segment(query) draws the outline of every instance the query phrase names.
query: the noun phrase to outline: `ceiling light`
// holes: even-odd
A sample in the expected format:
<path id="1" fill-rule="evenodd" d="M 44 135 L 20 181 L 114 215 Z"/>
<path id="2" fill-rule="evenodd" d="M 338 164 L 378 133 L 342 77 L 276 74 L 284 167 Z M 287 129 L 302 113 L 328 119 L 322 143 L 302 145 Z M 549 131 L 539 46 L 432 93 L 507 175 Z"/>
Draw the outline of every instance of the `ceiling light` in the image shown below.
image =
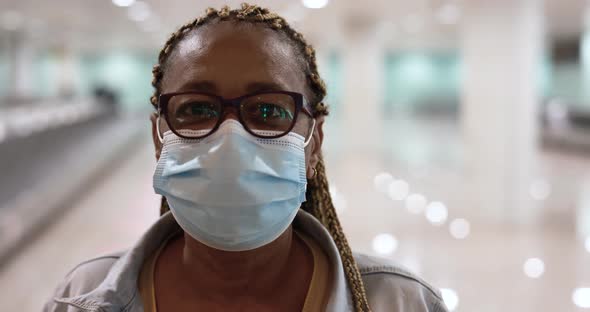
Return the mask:
<path id="1" fill-rule="evenodd" d="M 324 7 L 328 4 L 329 0 L 302 0 L 303 5 L 308 8 L 313 9 L 319 9 Z"/>
<path id="2" fill-rule="evenodd" d="M 128 7 L 132 5 L 135 1 L 136 0 L 112 0 L 113 4 L 120 7 Z"/>

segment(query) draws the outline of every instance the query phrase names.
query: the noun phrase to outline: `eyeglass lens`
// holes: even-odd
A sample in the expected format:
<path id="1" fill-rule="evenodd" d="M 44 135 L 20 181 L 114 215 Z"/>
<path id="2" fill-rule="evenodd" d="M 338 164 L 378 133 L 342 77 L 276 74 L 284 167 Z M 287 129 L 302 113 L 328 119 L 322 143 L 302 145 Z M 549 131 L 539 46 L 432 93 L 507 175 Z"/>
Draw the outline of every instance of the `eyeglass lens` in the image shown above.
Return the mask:
<path id="1" fill-rule="evenodd" d="M 290 130 L 295 120 L 296 105 L 294 99 L 290 96 L 286 94 L 276 93 L 267 93 L 255 95 L 241 99 L 239 107 L 239 111 L 244 127 L 254 132 L 258 130 L 263 131 L 275 131 L 284 133 Z M 169 99 L 168 106 L 168 116 L 170 127 L 179 132 L 183 132 L 183 130 L 206 130 L 213 129 L 222 117 L 223 104 L 219 98 L 213 96 L 201 94 L 182 94 L 173 96 Z M 258 136 L 272 136 L 269 134 L 261 131 Z"/>

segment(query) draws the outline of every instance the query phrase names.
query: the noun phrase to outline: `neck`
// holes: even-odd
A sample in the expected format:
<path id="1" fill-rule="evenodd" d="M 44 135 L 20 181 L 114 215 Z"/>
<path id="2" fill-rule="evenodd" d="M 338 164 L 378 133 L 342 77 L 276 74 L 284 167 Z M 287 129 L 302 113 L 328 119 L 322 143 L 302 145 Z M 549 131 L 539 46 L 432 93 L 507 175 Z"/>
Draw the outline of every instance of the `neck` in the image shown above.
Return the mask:
<path id="1" fill-rule="evenodd" d="M 292 227 L 290 227 L 278 238 L 269 244 L 253 250 L 234 252 L 224 251 L 212 248 L 201 243 L 185 233 L 183 241 L 182 256 L 182 268 L 191 284 L 203 286 L 203 291 L 213 297 L 237 293 L 246 295 L 244 292 L 254 295 L 271 291 L 284 282 L 286 273 L 295 250 Z"/>

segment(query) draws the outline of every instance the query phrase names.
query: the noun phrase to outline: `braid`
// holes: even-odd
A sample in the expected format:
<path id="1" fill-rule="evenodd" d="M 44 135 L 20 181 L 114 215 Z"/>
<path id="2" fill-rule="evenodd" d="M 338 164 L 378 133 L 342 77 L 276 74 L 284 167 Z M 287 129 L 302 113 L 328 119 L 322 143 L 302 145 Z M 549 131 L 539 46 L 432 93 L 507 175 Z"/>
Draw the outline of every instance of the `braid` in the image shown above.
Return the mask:
<path id="1" fill-rule="evenodd" d="M 155 90 L 151 100 L 152 105 L 157 108 L 159 96 L 161 92 L 161 83 L 168 58 L 178 42 L 182 40 L 186 34 L 200 26 L 217 18 L 223 20 L 232 18 L 239 21 L 264 24 L 272 29 L 285 34 L 299 51 L 305 60 L 304 68 L 309 86 L 315 97 L 312 101 L 314 117 L 328 115 L 328 108 L 322 101 L 326 94 L 326 86 L 319 74 L 316 59 L 315 49 L 304 39 L 303 35 L 294 30 L 283 18 L 267 9 L 245 3 L 238 10 L 232 10 L 226 6 L 219 10 L 211 8 L 206 10 L 206 14 L 180 27 L 166 42 L 158 57 L 158 63 L 153 68 L 153 79 L 152 84 Z M 316 175 L 309 181 L 306 195 L 307 201 L 303 203 L 302 209 L 313 215 L 317 219 L 328 229 L 339 251 L 347 281 L 351 289 L 353 302 L 357 312 L 369 312 L 370 310 L 360 272 L 352 254 L 352 252 L 339 221 L 329 193 L 329 186 L 323 159 L 322 157 L 316 167 Z M 160 214 L 167 212 L 169 208 L 166 198 L 162 197 Z"/>
<path id="2" fill-rule="evenodd" d="M 321 158 L 316 167 L 317 173 L 309 182 L 306 195 L 307 201 L 303 203 L 302 208 L 313 215 L 327 228 L 335 242 L 340 254 L 347 279 L 352 291 L 356 311 L 370 311 L 364 287 L 360 273 L 347 240 L 344 234 L 331 199 L 327 177 L 323 158 Z"/>

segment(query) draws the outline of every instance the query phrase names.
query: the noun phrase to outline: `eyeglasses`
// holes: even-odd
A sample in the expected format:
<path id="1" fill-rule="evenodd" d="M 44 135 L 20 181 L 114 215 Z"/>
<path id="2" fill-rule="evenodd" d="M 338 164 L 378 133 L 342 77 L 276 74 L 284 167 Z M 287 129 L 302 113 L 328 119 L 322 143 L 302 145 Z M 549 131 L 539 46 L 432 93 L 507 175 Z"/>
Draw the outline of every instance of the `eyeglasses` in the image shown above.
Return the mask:
<path id="1" fill-rule="evenodd" d="M 219 96 L 206 93 L 187 91 L 161 94 L 159 98 L 159 114 L 164 117 L 171 131 L 180 137 L 190 139 L 199 139 L 209 136 L 217 130 L 223 121 L 225 113 L 227 107 L 232 107 L 237 112 L 238 120 L 249 133 L 257 137 L 270 139 L 284 136 L 294 128 L 299 113 L 302 112 L 313 118 L 306 100 L 302 94 L 288 91 L 258 92 L 231 99 L 225 99 Z"/>

